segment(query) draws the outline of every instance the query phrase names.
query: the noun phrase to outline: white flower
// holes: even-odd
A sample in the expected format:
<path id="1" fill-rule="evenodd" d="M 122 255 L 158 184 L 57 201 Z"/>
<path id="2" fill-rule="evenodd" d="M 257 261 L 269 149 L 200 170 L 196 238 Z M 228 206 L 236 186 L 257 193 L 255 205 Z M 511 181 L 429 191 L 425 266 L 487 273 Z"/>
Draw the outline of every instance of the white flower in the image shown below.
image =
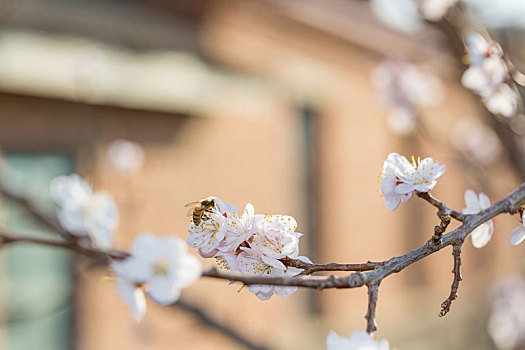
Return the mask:
<path id="1" fill-rule="evenodd" d="M 156 303 L 163 305 L 171 304 L 179 299 L 181 289 L 188 286 L 197 280 L 203 271 L 201 265 L 196 257 L 187 253 L 185 244 L 182 240 L 174 236 L 170 236 L 158 238 L 151 234 L 140 234 L 133 243 L 131 256 L 122 261 L 113 262 L 112 267 L 119 280 L 119 289 L 125 301 L 136 318 L 144 313 L 141 307 L 141 303 L 137 288 L 143 288 Z"/>
<path id="2" fill-rule="evenodd" d="M 422 160 L 419 157 L 417 161 L 413 158 L 413 162 L 409 168 L 404 168 L 402 172 L 398 172 L 397 175 L 401 183 L 397 185 L 395 191 L 399 194 L 405 194 L 413 191 L 424 192 L 428 192 L 432 190 L 437 183 L 437 179 L 445 173 L 446 169 L 445 165 L 440 165 L 439 162 L 432 158 L 429 157 Z"/>
<path id="3" fill-rule="evenodd" d="M 241 244 L 253 235 L 253 227 L 255 219 L 253 204 L 248 203 L 243 214 L 239 217 L 237 213 L 238 212 L 228 213 L 226 219 L 219 229 L 223 231 L 218 237 L 224 236 L 218 247 L 219 251 L 227 253 L 234 253 Z"/>
<path id="4" fill-rule="evenodd" d="M 465 198 L 466 208 L 462 210 L 464 214 L 476 214 L 490 207 L 490 202 L 487 196 L 483 193 L 479 193 L 479 197 L 471 190 L 469 189 L 465 191 L 464 200 Z M 493 224 L 492 220 L 482 224 L 475 229 L 471 233 L 472 245 L 477 248 L 481 248 L 485 246 L 490 240 L 493 232 Z"/>
<path id="5" fill-rule="evenodd" d="M 299 251 L 299 239 L 303 234 L 294 231 L 297 227 L 297 222 L 293 217 L 285 215 L 258 215 L 255 219 L 253 228 L 254 234 L 252 239 L 249 243 L 251 248 L 257 251 L 264 256 L 275 259 L 282 259 L 288 257 L 297 259 Z"/>
<path id="6" fill-rule="evenodd" d="M 382 175 L 383 179 L 381 183 L 381 193 L 385 200 L 385 205 L 388 210 L 392 211 L 396 209 L 402 201 L 405 202 L 411 198 L 412 192 L 400 194 L 395 191 L 396 186 L 400 183 L 397 174 L 405 172 L 411 169 L 411 165 L 406 159 L 406 158 L 396 153 L 390 153 L 385 161 L 383 165 Z"/>
<path id="7" fill-rule="evenodd" d="M 481 96 L 483 102 L 487 108 L 491 113 L 502 115 L 506 117 L 511 117 L 516 114 L 518 102 L 518 97 L 516 93 L 506 82 L 509 78 L 509 74 L 507 65 L 503 57 L 503 52 L 500 46 L 495 42 L 488 42 L 480 35 L 476 33 L 468 33 L 465 38 L 469 56 L 470 66 L 464 73 L 462 77 L 462 84 L 477 94 Z"/>
<path id="8" fill-rule="evenodd" d="M 510 243 L 513 245 L 517 245 L 521 243 L 525 238 L 525 210 L 522 215 L 521 220 L 522 224 L 515 228 L 512 233 L 510 239 Z"/>
<path id="9" fill-rule="evenodd" d="M 460 0 L 416 0 L 419 10 L 422 16 L 431 21 L 438 21 L 442 19 L 446 14 L 449 8 L 456 4 Z"/>
<path id="10" fill-rule="evenodd" d="M 359 330 L 355 330 L 349 338 L 339 336 L 336 332 L 332 330 L 327 337 L 327 350 L 388 350 L 390 349 L 388 341 L 386 339 L 382 339 L 376 342 L 371 335 L 364 331 Z"/>
<path id="11" fill-rule="evenodd" d="M 75 174 L 68 176 L 59 176 L 52 180 L 50 187 L 50 192 L 53 198 L 58 205 L 57 212 L 57 216 L 60 223 L 65 229 L 78 236 L 89 236 L 92 240 L 94 244 L 102 248 L 110 248 L 113 243 L 113 237 L 112 232 L 118 224 L 118 212 L 114 201 L 106 192 L 97 192 L 93 193 L 91 187 L 79 176 Z"/>
<path id="12" fill-rule="evenodd" d="M 242 273 L 250 275 L 279 276 L 297 276 L 302 270 L 297 268 L 287 267 L 279 260 L 262 255 L 260 252 L 245 247 L 238 257 L 239 269 Z M 273 294 L 283 297 L 286 297 L 294 293 L 297 289 L 297 287 L 288 287 L 268 285 L 251 285 L 249 288 L 250 292 L 254 293 L 260 300 L 264 301 L 270 299 Z M 308 258 L 301 257 L 301 260 L 310 262 Z"/>
<path id="13" fill-rule="evenodd" d="M 218 252 L 219 244 L 224 240 L 227 229 L 223 227 L 221 230 L 222 226 L 227 224 L 228 213 L 232 215 L 237 213 L 237 208 L 233 205 L 228 203 L 226 204 L 216 197 L 208 197 L 207 199 L 215 199 L 215 207 L 212 212 L 211 215 L 207 214 L 208 217 L 203 216 L 200 221 L 199 225 L 197 225 L 192 221 L 188 229 L 189 233 L 187 240 L 187 244 L 191 247 L 197 249 L 199 253 L 202 257 L 209 258 L 213 257 Z"/>

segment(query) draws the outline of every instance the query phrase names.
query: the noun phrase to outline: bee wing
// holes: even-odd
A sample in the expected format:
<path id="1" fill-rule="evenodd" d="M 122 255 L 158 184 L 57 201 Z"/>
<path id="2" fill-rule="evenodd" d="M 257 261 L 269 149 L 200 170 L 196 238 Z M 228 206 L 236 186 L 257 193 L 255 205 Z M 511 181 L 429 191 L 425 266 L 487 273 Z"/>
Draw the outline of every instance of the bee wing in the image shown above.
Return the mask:
<path id="1" fill-rule="evenodd" d="M 192 216 L 195 208 L 200 202 L 199 201 L 196 201 L 188 203 L 183 207 L 189 208 L 186 214 L 187 217 Z"/>

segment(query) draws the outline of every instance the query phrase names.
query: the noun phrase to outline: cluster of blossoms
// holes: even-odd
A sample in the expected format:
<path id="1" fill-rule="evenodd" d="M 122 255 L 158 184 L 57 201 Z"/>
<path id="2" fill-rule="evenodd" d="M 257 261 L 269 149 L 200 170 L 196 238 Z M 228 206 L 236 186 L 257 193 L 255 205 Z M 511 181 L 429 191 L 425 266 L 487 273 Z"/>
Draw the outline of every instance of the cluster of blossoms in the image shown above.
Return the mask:
<path id="1" fill-rule="evenodd" d="M 156 302 L 163 305 L 175 302 L 179 297 L 181 288 L 188 286 L 201 276 L 202 266 L 196 257 L 187 253 L 184 241 L 174 236 L 169 236 L 158 238 L 150 234 L 141 234 L 134 240 L 131 255 L 123 260 L 111 262 L 111 267 L 116 276 L 119 290 L 125 302 L 129 307 L 134 318 L 138 321 L 143 317 L 146 309 L 145 292 Z M 58 205 L 57 214 L 60 224 L 72 234 L 81 237 L 87 237 L 94 246 L 103 249 L 110 249 L 113 244 L 113 231 L 118 223 L 118 213 L 114 200 L 105 192 L 93 192 L 91 188 L 80 176 L 74 174 L 69 176 L 61 176 L 56 178 L 51 182 L 50 191 L 52 196 Z"/>
<path id="2" fill-rule="evenodd" d="M 239 215 L 235 206 L 231 204 L 225 204 L 217 197 L 207 197 L 204 201 L 211 204 L 205 208 L 197 207 L 194 213 L 194 220 L 190 223 L 187 244 L 191 247 L 197 249 L 200 255 L 205 258 L 215 258 L 220 267 L 227 270 L 251 275 L 296 276 L 303 270 L 283 265 L 283 261 L 289 258 L 310 262 L 308 258 L 299 256 L 299 238 L 303 235 L 295 231 L 297 227 L 297 222 L 293 217 L 284 215 L 267 215 L 255 214 L 253 205 L 247 204 L 243 214 Z M 269 300 L 274 293 L 286 297 L 296 291 L 297 287 L 285 287 L 265 285 L 252 285 L 248 289 L 262 300 Z"/>
<path id="3" fill-rule="evenodd" d="M 400 135 L 407 135 L 414 131 L 417 124 L 417 109 L 438 105 L 441 102 L 443 93 L 440 81 L 434 76 L 405 61 L 391 59 L 385 61 L 375 68 L 372 74 L 372 81 L 376 85 L 383 103 L 390 108 L 387 118 L 387 124 L 391 131 Z"/>
<path id="4" fill-rule="evenodd" d="M 376 342 L 369 333 L 359 330 L 355 330 L 349 338 L 339 336 L 336 332 L 332 330 L 329 334 L 327 338 L 327 350 L 389 350 L 390 348 L 388 341 L 386 339 L 382 339 Z"/>
<path id="5" fill-rule="evenodd" d="M 432 190 L 436 184 L 439 177 L 444 174 L 446 169 L 445 165 L 440 165 L 439 162 L 430 157 L 422 160 L 418 158 L 417 161 L 413 158 L 411 163 L 403 156 L 396 153 L 390 153 L 384 163 L 382 172 L 381 193 L 385 200 L 385 205 L 388 210 L 392 211 L 396 209 L 400 203 L 408 201 L 411 197 L 413 191 L 424 192 L 428 192 Z"/>
<path id="6" fill-rule="evenodd" d="M 492 41 L 488 43 L 480 34 L 474 33 L 468 33 L 465 38 L 465 43 L 467 47 L 470 67 L 464 73 L 462 77 L 462 84 L 480 96 L 487 109 L 494 114 L 499 114 L 510 118 L 516 114 L 518 101 L 518 95 L 508 83 L 510 79 L 508 67 L 503 56 L 503 51 L 498 43 Z"/>
<path id="7" fill-rule="evenodd" d="M 460 0 L 416 0 L 416 4 L 421 15 L 428 20 L 433 21 L 438 21 L 442 19 L 447 13 L 450 7 L 456 4 Z"/>

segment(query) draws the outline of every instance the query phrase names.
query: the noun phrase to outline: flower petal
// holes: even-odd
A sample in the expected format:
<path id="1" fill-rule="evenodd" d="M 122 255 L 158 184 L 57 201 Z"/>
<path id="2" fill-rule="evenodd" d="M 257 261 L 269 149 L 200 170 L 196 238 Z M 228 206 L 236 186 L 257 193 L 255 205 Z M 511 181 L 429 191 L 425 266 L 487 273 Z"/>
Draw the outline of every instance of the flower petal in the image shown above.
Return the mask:
<path id="1" fill-rule="evenodd" d="M 510 238 L 510 243 L 515 246 L 521 243 L 525 238 L 525 227 L 522 225 L 521 225 L 516 228 L 513 231 Z"/>

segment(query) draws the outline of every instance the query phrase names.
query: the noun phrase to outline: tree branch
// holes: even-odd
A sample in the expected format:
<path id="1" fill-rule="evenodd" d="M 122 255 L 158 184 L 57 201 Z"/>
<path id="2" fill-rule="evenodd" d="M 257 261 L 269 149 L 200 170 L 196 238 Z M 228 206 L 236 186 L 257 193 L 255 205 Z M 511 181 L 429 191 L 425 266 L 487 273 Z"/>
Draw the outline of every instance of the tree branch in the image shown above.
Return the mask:
<path id="1" fill-rule="evenodd" d="M 304 269 L 302 275 L 309 275 L 316 272 L 327 271 L 368 271 L 373 270 L 378 267 L 383 265 L 385 262 L 373 262 L 369 261 L 365 263 L 347 264 L 332 263 L 322 264 L 309 263 L 296 259 L 287 258 L 282 260 L 284 265 L 297 268 Z"/>
<path id="2" fill-rule="evenodd" d="M 460 212 L 450 209 L 442 202 L 433 197 L 429 192 L 416 192 L 417 196 L 425 200 L 438 209 L 438 216 L 448 215 L 457 220 L 464 223 L 465 215 Z"/>
<path id="3" fill-rule="evenodd" d="M 462 242 L 461 244 L 457 244 L 453 246 L 452 254 L 454 258 L 454 267 L 452 271 L 454 275 L 453 281 L 451 287 L 451 291 L 449 296 L 441 305 L 441 310 L 439 314 L 439 318 L 445 316 L 450 310 L 451 305 L 454 300 L 457 299 L 459 285 L 462 278 L 460 271 L 461 261 L 461 252 Z"/>
<path id="4" fill-rule="evenodd" d="M 377 330 L 375 318 L 375 314 L 378 296 L 378 290 L 379 284 L 372 284 L 368 286 L 368 309 L 367 313 L 365 317 L 367 321 L 367 329 L 366 331 L 370 334 Z"/>

